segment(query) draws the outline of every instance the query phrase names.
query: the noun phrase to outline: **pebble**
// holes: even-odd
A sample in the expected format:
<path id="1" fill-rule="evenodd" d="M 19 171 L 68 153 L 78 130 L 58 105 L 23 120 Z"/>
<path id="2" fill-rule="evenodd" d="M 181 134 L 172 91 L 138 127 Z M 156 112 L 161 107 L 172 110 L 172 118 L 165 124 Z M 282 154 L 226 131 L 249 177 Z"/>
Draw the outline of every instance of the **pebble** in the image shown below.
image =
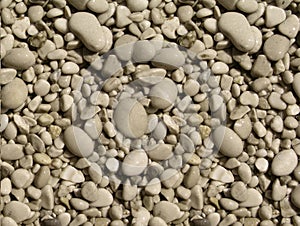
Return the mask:
<path id="1" fill-rule="evenodd" d="M 194 12 L 193 8 L 189 5 L 183 5 L 185 6 L 180 6 L 177 10 L 177 15 L 180 21 L 183 23 L 187 22 L 191 20 L 194 14 Z"/>
<path id="2" fill-rule="evenodd" d="M 228 73 L 229 69 L 228 65 L 222 62 L 217 62 L 213 64 L 211 70 L 214 74 L 224 74 Z"/>
<path id="3" fill-rule="evenodd" d="M 242 202 L 246 200 L 248 196 L 248 191 L 246 186 L 243 182 L 239 181 L 238 181 L 234 183 L 233 184 L 230 190 L 230 192 L 231 196 L 236 200 L 240 202 Z"/>
<path id="4" fill-rule="evenodd" d="M 8 217 L 2 217 L 0 223 L 1 221 L 1 225 L 8 226 L 17 226 L 18 225 L 12 218 Z"/>
<path id="5" fill-rule="evenodd" d="M 35 5 L 31 6 L 28 10 L 28 16 L 31 22 L 34 23 L 39 21 L 43 18 L 44 14 L 44 10 L 42 6 L 38 5 Z"/>
<path id="6" fill-rule="evenodd" d="M 246 91 L 242 93 L 240 97 L 240 103 L 243 105 L 248 105 L 252 107 L 257 107 L 259 103 L 259 96 L 255 93 L 250 91 Z"/>
<path id="7" fill-rule="evenodd" d="M 239 204 L 240 207 L 245 207 L 247 208 L 259 206 L 263 202 L 263 198 L 260 192 L 253 188 L 249 188 L 247 192 L 247 199 Z"/>
<path id="8" fill-rule="evenodd" d="M 269 5 L 269 6 L 266 7 L 265 16 L 265 25 L 270 28 L 278 25 L 284 21 L 285 21 L 286 17 L 286 14 L 284 10 L 278 7 Z"/>
<path id="9" fill-rule="evenodd" d="M 68 0 L 68 4 L 69 3 L 78 10 L 85 10 L 87 8 L 87 4 L 89 0 L 84 0 L 80 1 L 74 0 Z"/>
<path id="10" fill-rule="evenodd" d="M 70 181 L 74 183 L 81 183 L 85 181 L 85 178 L 82 172 L 73 167 L 74 166 L 69 165 L 63 169 L 60 175 L 60 178 L 64 180 Z"/>
<path id="11" fill-rule="evenodd" d="M 132 12 L 139 12 L 145 10 L 148 6 L 148 0 L 126 0 L 127 6 L 130 10 Z"/>
<path id="12" fill-rule="evenodd" d="M 35 57 L 31 51 L 25 48 L 14 48 L 10 50 L 6 52 L 6 54 L 2 61 L 3 65 L 9 68 L 13 68 L 17 70 L 26 70 L 30 67 L 35 63 Z"/>
<path id="13" fill-rule="evenodd" d="M 80 69 L 78 65 L 76 63 L 72 62 L 65 62 L 67 63 L 63 64 L 61 71 L 62 69 L 62 73 L 67 74 L 74 74 L 78 73 Z"/>
<path id="14" fill-rule="evenodd" d="M 19 78 L 15 78 L 9 83 L 2 87 L 1 94 L 2 98 L 2 103 L 1 103 L 3 108 L 11 109 L 15 109 L 21 106 L 26 101 L 28 94 L 28 90 L 26 85 L 23 80 L 22 80 Z"/>
<path id="15" fill-rule="evenodd" d="M 89 2 L 88 0 L 86 7 L 87 5 L 87 8 L 96 13 L 103 13 L 107 11 L 109 7 L 108 2 L 105 0 L 90 0 Z"/>
<path id="16" fill-rule="evenodd" d="M 90 206 L 93 207 L 98 207 L 96 208 L 110 206 L 113 202 L 113 197 L 111 193 L 107 190 L 103 188 L 99 188 L 98 190 L 97 199 L 95 202 L 90 203 Z"/>
<path id="17" fill-rule="evenodd" d="M 86 47 L 88 49 L 93 52 L 98 52 L 102 50 L 105 46 L 106 42 L 102 27 L 97 19 L 93 14 L 85 12 L 80 12 L 73 14 L 69 21 L 69 27 L 70 31 L 78 37 L 83 43 Z"/>
<path id="18" fill-rule="evenodd" d="M 89 208 L 89 203 L 81 199 L 77 198 L 71 198 L 70 203 L 74 208 L 75 209 L 79 211 L 81 211 L 85 210 Z"/>
<path id="19" fill-rule="evenodd" d="M 219 165 L 216 166 L 216 167 L 212 169 L 211 173 L 209 174 L 209 178 L 225 183 L 230 183 L 234 182 L 234 177 L 231 171 L 227 170 L 223 167 Z"/>
<path id="20" fill-rule="evenodd" d="M 23 146 L 19 144 L 3 144 L 1 148 L 1 159 L 7 161 L 17 160 L 22 158 L 23 156 L 24 158 Z"/>
<path id="21" fill-rule="evenodd" d="M 204 205 L 204 199 L 202 187 L 199 185 L 195 185 L 191 190 L 191 197 L 190 195 L 191 205 L 192 207 L 197 210 L 202 210 Z"/>
<path id="22" fill-rule="evenodd" d="M 148 164 L 148 157 L 145 151 L 143 150 L 134 150 L 130 152 L 129 153 L 129 154 L 125 156 L 125 157 L 122 163 L 122 172 L 127 176 L 135 176 L 141 174 L 146 168 Z"/>
<path id="23" fill-rule="evenodd" d="M 219 202 L 220 202 L 221 206 L 226 210 L 230 211 L 238 209 L 239 205 L 237 202 L 231 199 L 227 198 L 221 198 Z"/>
<path id="24" fill-rule="evenodd" d="M 224 126 L 220 126 L 214 130 L 213 133 L 213 138 L 215 146 L 219 149 L 222 154 L 228 157 L 236 157 L 240 155 L 243 151 L 243 143 L 239 136 L 231 129 L 227 127 Z"/>
<path id="25" fill-rule="evenodd" d="M 41 193 L 41 198 L 40 196 L 41 203 L 41 207 L 48 210 L 52 210 L 54 207 L 54 196 L 53 189 L 51 185 L 46 185 L 46 186 L 42 188 Z"/>
<path id="26" fill-rule="evenodd" d="M 290 41 L 286 37 L 281 35 L 275 34 L 266 40 L 263 47 L 263 50 L 266 56 L 272 61 L 277 61 L 283 58 L 285 54 L 286 54 L 288 50 L 290 45 Z"/>
<path id="27" fill-rule="evenodd" d="M 0 70 L 0 84 L 3 85 L 4 85 L 10 82 L 16 77 L 17 73 L 17 71 L 15 69 L 11 68 L 3 68 L 1 69 Z"/>
<path id="28" fill-rule="evenodd" d="M 50 174 L 50 170 L 48 166 L 42 166 L 39 170 L 35 176 L 34 181 L 34 183 L 35 187 L 40 188 L 41 188 L 48 184 L 48 180 L 49 181 L 51 176 Z"/>
<path id="29" fill-rule="evenodd" d="M 279 152 L 273 159 L 271 166 L 271 170 L 274 175 L 279 176 L 286 176 L 292 173 L 293 171 L 296 167 L 298 163 L 298 158 L 294 150 L 290 149 L 292 150 L 284 150 Z"/>
<path id="30" fill-rule="evenodd" d="M 172 157 L 173 153 L 173 146 L 169 144 L 159 143 L 161 144 L 158 144 L 153 147 L 151 147 L 148 151 L 147 149 L 147 154 L 151 160 L 155 161 L 159 161 L 166 160 Z"/>
<path id="31" fill-rule="evenodd" d="M 273 72 L 273 69 L 270 63 L 265 55 L 258 55 L 258 56 L 255 61 L 251 70 L 251 74 L 256 77 L 266 77 L 270 76 Z M 268 81 L 262 79 L 258 80 L 258 79 L 253 82 L 253 88 L 257 90 L 254 91 L 260 91 L 262 88 L 259 87 L 267 87 L 267 83 L 270 83 L 268 79 Z"/>
<path id="32" fill-rule="evenodd" d="M 85 131 L 78 127 L 74 126 L 69 126 L 64 132 L 64 140 L 66 145 L 71 153 L 77 156 L 82 157 L 87 157 L 91 155 L 93 153 L 94 149 L 94 143 L 90 137 L 85 133 Z"/>
<path id="33" fill-rule="evenodd" d="M 298 97 L 300 98 L 300 85 L 299 87 L 300 81 L 300 73 L 297 73 L 294 77 L 292 87 L 293 85 L 293 89 Z"/>
<path id="34" fill-rule="evenodd" d="M 298 186 L 294 188 L 291 194 L 291 200 L 294 205 L 298 208 L 300 208 L 300 185 L 298 185 Z"/>
<path id="35" fill-rule="evenodd" d="M 154 206 L 153 210 L 153 214 L 155 217 L 159 217 L 163 219 L 166 223 L 169 223 L 175 220 L 180 218 L 183 214 L 180 210 L 178 206 L 176 204 L 166 201 L 160 201 Z"/>
<path id="36" fill-rule="evenodd" d="M 245 13 L 253 13 L 258 9 L 258 5 L 257 1 L 253 0 L 239 0 L 236 5 L 236 7 L 240 10 Z"/>
<path id="37" fill-rule="evenodd" d="M 162 218 L 158 217 L 152 217 L 149 221 L 149 226 L 156 226 L 158 225 L 163 226 L 167 226 L 167 224 Z"/>
<path id="38" fill-rule="evenodd" d="M 41 226 L 62 226 L 61 222 L 59 220 L 55 218 L 53 219 L 46 219 L 41 222 Z"/>
<path id="39" fill-rule="evenodd" d="M 175 101 L 177 97 L 178 91 L 176 85 L 171 79 L 166 78 L 151 88 L 149 95 L 151 100 L 151 105 L 156 108 L 159 109 L 164 109 L 170 107 Z"/>
<path id="40" fill-rule="evenodd" d="M 87 200 L 91 202 L 93 202 L 97 200 L 98 199 L 97 194 L 98 194 L 98 190 L 96 184 L 93 182 L 89 181 L 87 182 L 82 186 L 81 193 L 82 197 Z"/>
<path id="41" fill-rule="evenodd" d="M 148 125 L 147 114 L 142 104 L 140 103 L 136 100 L 132 98 L 125 98 L 120 101 L 117 105 L 114 111 L 113 118 L 117 129 L 125 136 L 131 138 L 138 138 L 145 134 Z"/>
<path id="42" fill-rule="evenodd" d="M 230 39 L 230 40 L 237 49 L 243 52 L 247 52 L 253 49 L 255 45 L 255 39 L 253 33 L 249 24 L 245 16 L 242 14 L 234 12 L 229 12 L 222 14 L 218 22 L 218 26 L 221 32 Z"/>
<path id="43" fill-rule="evenodd" d="M 138 41 L 134 44 L 132 52 L 132 61 L 135 63 L 142 63 L 147 62 L 152 60 L 156 53 L 155 47 L 154 46 L 151 42 L 147 40 L 142 40 L 144 41 Z"/>
<path id="44" fill-rule="evenodd" d="M 185 62 L 185 58 L 184 56 L 178 49 L 169 47 L 168 48 L 164 48 L 158 51 L 155 56 L 152 60 L 152 64 L 156 65 L 155 66 L 164 68 L 168 70 L 174 70 L 180 68 Z"/>
<path id="45" fill-rule="evenodd" d="M 225 9 L 229 10 L 233 10 L 236 9 L 236 5 L 238 1 L 239 0 L 228 0 L 230 1 L 224 0 L 217 0 L 218 3 L 222 5 Z"/>
<path id="46" fill-rule="evenodd" d="M 12 218 L 16 223 L 21 223 L 31 217 L 31 211 L 29 207 L 25 204 L 21 202 L 17 201 L 11 201 L 4 206 L 3 213 L 4 216 Z"/>
<path id="47" fill-rule="evenodd" d="M 250 134 L 252 130 L 252 124 L 250 119 L 247 115 L 243 118 L 239 119 L 235 121 L 234 126 L 233 128 L 237 135 L 242 139 L 247 139 Z"/>
<path id="48" fill-rule="evenodd" d="M 49 93 L 50 89 L 50 85 L 49 82 L 43 79 L 38 79 L 40 80 L 37 80 L 33 87 L 35 94 L 37 94 L 39 96 L 45 96 Z"/>
<path id="49" fill-rule="evenodd" d="M 300 25 L 298 17 L 295 15 L 289 15 L 286 20 L 281 23 L 278 27 L 278 29 L 281 33 L 289 38 L 295 38 L 299 31 L 299 27 Z"/>

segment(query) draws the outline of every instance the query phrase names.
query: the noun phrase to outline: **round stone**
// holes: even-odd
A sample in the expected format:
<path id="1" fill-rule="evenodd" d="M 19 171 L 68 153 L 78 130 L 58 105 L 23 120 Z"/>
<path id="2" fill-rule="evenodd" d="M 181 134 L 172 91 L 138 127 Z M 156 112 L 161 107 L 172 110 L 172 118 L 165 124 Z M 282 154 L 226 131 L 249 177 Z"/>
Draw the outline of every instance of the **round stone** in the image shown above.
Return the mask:
<path id="1" fill-rule="evenodd" d="M 293 86 L 293 88 L 298 97 L 300 98 L 300 73 L 298 73 L 294 75 Z"/>
<path id="2" fill-rule="evenodd" d="M 286 176 L 292 173 L 293 171 L 296 167 L 298 163 L 298 158 L 295 152 L 291 149 L 292 150 L 284 150 L 279 152 L 274 158 L 272 162 L 271 167 L 272 173 L 276 176 Z"/>
<path id="3" fill-rule="evenodd" d="M 218 26 L 221 32 L 230 39 L 230 40 L 237 49 L 243 52 L 247 52 L 253 49 L 255 45 L 255 38 L 249 23 L 247 19 L 243 14 L 235 12 L 228 12 L 223 14 L 222 14 L 218 22 Z"/>
<path id="4" fill-rule="evenodd" d="M 298 187 L 295 187 L 291 194 L 291 200 L 294 205 L 298 208 L 300 208 L 300 185 L 296 186 Z"/>
<path id="5" fill-rule="evenodd" d="M 140 103 L 136 100 L 132 98 L 125 98 L 120 101 L 115 109 L 113 116 L 113 118 L 115 122 L 116 127 L 121 133 L 127 137 L 132 138 L 136 138 L 140 137 L 146 133 L 148 120 L 147 119 L 147 114 L 142 104 Z"/>
<path id="6" fill-rule="evenodd" d="M 172 105 L 175 101 L 177 97 L 178 91 L 176 85 L 171 79 L 166 78 L 151 88 L 149 95 L 151 100 L 151 105 L 156 108 L 159 109 L 164 109 Z"/>
<path id="7" fill-rule="evenodd" d="M 164 68 L 168 70 L 173 70 L 177 69 L 182 66 L 185 62 L 185 58 L 184 56 L 178 49 L 174 48 L 164 48 L 157 52 L 157 53 L 153 59 L 152 58 L 152 62 L 155 66 Z"/>
<path id="8" fill-rule="evenodd" d="M 146 0 L 127 0 L 126 3 L 127 1 L 127 6 L 130 10 L 132 12 L 137 12 L 145 10 L 148 6 L 148 2 L 150 1 Z"/>
<path id="9" fill-rule="evenodd" d="M 156 51 L 154 46 L 151 42 L 147 40 L 142 40 L 144 41 L 139 41 L 135 43 L 133 48 L 132 59 L 134 63 L 141 63 L 150 61 L 155 55 Z"/>
<path id="10" fill-rule="evenodd" d="M 3 87 L 1 92 L 2 106 L 4 108 L 11 109 L 15 109 L 21 106 L 26 101 L 28 94 L 28 90 L 26 85 L 23 80 L 19 79 L 20 78 L 15 78 L 14 80 L 7 84 Z"/>
<path id="11" fill-rule="evenodd" d="M 90 156 L 93 153 L 94 149 L 94 143 L 91 138 L 87 135 L 85 131 L 78 127 L 74 126 L 69 126 L 64 132 L 64 140 L 66 145 L 70 152 L 77 156 L 82 157 L 86 157 Z"/>
<path id="12" fill-rule="evenodd" d="M 69 21 L 69 28 L 71 32 L 79 38 L 86 47 L 86 48 L 90 50 L 90 51 L 97 52 L 101 51 L 105 46 L 106 45 L 106 41 L 104 33 L 102 28 L 97 18 L 97 17 L 90 13 L 86 12 L 78 12 L 74 14 L 73 14 Z"/>
<path id="13" fill-rule="evenodd" d="M 236 157 L 240 155 L 242 153 L 243 149 L 243 143 L 239 136 L 231 129 L 224 126 L 218 126 L 213 132 L 213 139 L 215 146 L 219 149 L 222 154 L 228 157 Z"/>
<path id="14" fill-rule="evenodd" d="M 263 49 L 264 52 L 268 59 L 273 61 L 277 61 L 281 59 L 282 59 L 289 49 L 290 43 L 289 39 L 284 36 L 276 34 L 267 39 L 264 44 Z"/>
<path id="15" fill-rule="evenodd" d="M 29 207 L 25 204 L 21 202 L 17 201 L 12 201 L 10 202 L 4 206 L 3 213 L 3 215 L 12 218 L 16 223 L 20 223 L 30 218 L 31 214 L 31 211 Z"/>
<path id="16" fill-rule="evenodd" d="M 30 67 L 34 65 L 35 61 L 35 57 L 32 52 L 28 49 L 24 48 L 15 48 L 8 51 L 2 61 L 3 65 L 9 68 L 13 68 L 19 70 L 26 70 Z"/>
<path id="17" fill-rule="evenodd" d="M 145 151 L 143 150 L 136 150 L 129 152 L 129 154 L 124 158 L 122 165 L 122 172 L 127 176 L 135 176 L 140 174 L 146 169 L 148 162 L 148 157 Z"/>

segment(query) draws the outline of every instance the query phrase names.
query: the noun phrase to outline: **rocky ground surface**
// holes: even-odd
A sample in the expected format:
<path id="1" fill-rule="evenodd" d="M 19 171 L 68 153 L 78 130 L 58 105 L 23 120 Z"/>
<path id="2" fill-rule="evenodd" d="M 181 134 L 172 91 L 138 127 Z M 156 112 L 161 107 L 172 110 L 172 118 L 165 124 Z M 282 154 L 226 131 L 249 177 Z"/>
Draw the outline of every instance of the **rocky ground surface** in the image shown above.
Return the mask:
<path id="1" fill-rule="evenodd" d="M 157 226 L 175 225 L 180 226 L 251 226 L 300 225 L 300 129 L 299 122 L 300 72 L 299 0 L 125 0 L 0 0 L 1 16 L 0 45 L 1 67 L 0 71 L 1 101 L 0 129 L 1 135 L 0 224 L 4 226 L 26 225 L 31 226 L 106 226 L 144 225 Z"/>

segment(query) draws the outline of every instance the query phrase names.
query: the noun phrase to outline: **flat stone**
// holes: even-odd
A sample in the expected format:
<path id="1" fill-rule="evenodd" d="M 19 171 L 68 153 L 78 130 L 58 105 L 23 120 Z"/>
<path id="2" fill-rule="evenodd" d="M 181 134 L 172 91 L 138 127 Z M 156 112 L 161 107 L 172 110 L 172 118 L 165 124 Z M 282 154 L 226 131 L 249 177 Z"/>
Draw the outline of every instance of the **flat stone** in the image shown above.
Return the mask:
<path id="1" fill-rule="evenodd" d="M 220 126 L 214 130 L 213 133 L 213 137 L 214 145 L 219 149 L 222 154 L 228 157 L 236 157 L 240 155 L 242 153 L 243 149 L 243 143 L 239 136 L 232 130 L 229 128 L 224 126 Z"/>
<path id="2" fill-rule="evenodd" d="M 30 172 L 26 169 L 19 168 L 13 172 L 11 176 L 11 180 L 15 187 L 20 188 L 25 188 L 29 186 L 29 185 L 32 181 L 33 180 L 33 176 L 31 172 Z"/>
<path id="3" fill-rule="evenodd" d="M 298 185 L 298 186 L 294 188 L 291 194 L 291 200 L 294 205 L 298 208 L 300 208 L 300 185 Z"/>
<path id="4" fill-rule="evenodd" d="M 4 85 L 10 82 L 16 77 L 17 73 L 17 71 L 15 69 L 11 68 L 4 68 L 0 69 L 0 85 Z"/>
<path id="5" fill-rule="evenodd" d="M 101 189 L 98 189 L 98 193 L 97 195 L 98 199 L 94 202 L 90 203 L 90 206 L 93 207 L 99 207 L 97 208 L 101 207 L 110 206 L 113 202 L 113 197 L 111 193 L 107 190 L 103 188 L 99 188 Z"/>
<path id="6" fill-rule="evenodd" d="M 127 6 L 130 10 L 132 12 L 137 12 L 145 10 L 148 6 L 148 1 L 146 0 L 126 0 Z"/>
<path id="7" fill-rule="evenodd" d="M 153 214 L 155 217 L 159 217 L 163 219 L 166 223 L 169 223 L 181 217 L 183 214 L 177 205 L 167 201 L 161 201 L 154 206 L 153 210 Z"/>
<path id="8" fill-rule="evenodd" d="M 194 209 L 199 210 L 203 209 L 204 201 L 204 197 L 202 187 L 199 185 L 195 185 L 191 190 L 191 194 L 190 199 L 191 201 L 191 205 Z"/>
<path id="9" fill-rule="evenodd" d="M 72 32 L 73 33 L 77 36 L 90 51 L 97 52 L 101 51 L 105 46 L 106 42 L 102 27 L 101 26 L 98 20 L 93 14 L 85 12 L 79 12 L 74 14 L 73 14 L 69 21 L 69 27 Z"/>
<path id="10" fill-rule="evenodd" d="M 244 183 L 240 181 L 233 183 L 232 188 L 231 186 L 230 192 L 231 196 L 236 200 L 240 202 L 242 202 L 246 200 L 248 196 L 248 191 L 245 183 Z"/>
<path id="11" fill-rule="evenodd" d="M 298 157 L 295 152 L 295 151 L 291 149 L 292 150 L 284 150 L 279 152 L 273 159 L 271 166 L 272 173 L 276 176 L 286 176 L 292 173 L 293 171 L 296 167 L 298 163 Z"/>
<path id="12" fill-rule="evenodd" d="M 74 126 L 69 126 L 64 132 L 64 141 L 70 152 L 77 156 L 82 157 L 87 157 L 91 155 L 93 153 L 94 149 L 94 143 L 90 137 L 85 133 L 85 131 L 78 127 Z"/>
<path id="13" fill-rule="evenodd" d="M 258 5 L 257 1 L 253 0 L 239 0 L 236 5 L 236 7 L 240 10 L 245 13 L 253 13 L 258 9 Z"/>
<path id="14" fill-rule="evenodd" d="M 86 10 L 87 6 L 87 2 L 88 4 L 89 0 L 84 0 L 80 1 L 74 0 L 68 0 L 68 3 L 72 5 L 72 6 L 78 10 Z"/>
<path id="15" fill-rule="evenodd" d="M 120 101 L 117 105 L 114 111 L 113 118 L 115 122 L 116 126 L 116 127 L 121 133 L 127 137 L 132 138 L 136 138 L 140 137 L 146 133 L 148 120 L 147 119 L 147 114 L 142 104 L 140 103 L 136 100 L 132 98 L 125 98 Z"/>
<path id="16" fill-rule="evenodd" d="M 9 68 L 13 68 L 19 70 L 26 70 L 30 67 L 35 63 L 35 57 L 31 51 L 25 48 L 15 48 L 8 51 L 2 61 L 3 65 Z"/>
<path id="17" fill-rule="evenodd" d="M 185 62 L 185 58 L 184 56 L 178 49 L 174 48 L 163 48 L 157 52 L 155 56 L 152 60 L 152 64 L 156 65 L 155 66 L 164 68 L 168 70 L 172 70 L 177 69 L 182 66 Z"/>
<path id="18" fill-rule="evenodd" d="M 242 139 L 247 139 L 250 134 L 252 130 L 252 124 L 250 119 L 247 115 L 242 118 L 235 121 L 234 126 L 233 128 L 237 135 Z"/>
<path id="19" fill-rule="evenodd" d="M 7 161 L 17 160 L 22 158 L 23 156 L 24 158 L 23 146 L 19 144 L 3 144 L 1 148 L 1 159 Z"/>
<path id="20" fill-rule="evenodd" d="M 229 10 L 233 10 L 236 9 L 236 5 L 238 1 L 239 0 L 217 0 L 218 3 L 222 5 L 225 9 Z"/>
<path id="21" fill-rule="evenodd" d="M 234 182 L 234 177 L 231 171 L 227 170 L 223 167 L 219 165 L 215 166 L 217 167 L 214 167 L 209 175 L 209 178 L 215 180 L 225 183 L 230 183 Z"/>
<path id="22" fill-rule="evenodd" d="M 251 75 L 253 75 L 255 77 L 266 77 L 270 76 L 273 72 L 273 67 L 272 69 L 271 63 L 270 63 L 265 55 L 259 55 L 254 62 L 253 66 L 251 70 Z"/>
<path id="23" fill-rule="evenodd" d="M 275 61 L 282 59 L 289 49 L 290 43 L 289 39 L 284 36 L 275 34 L 266 40 L 263 47 L 263 50 L 265 54 L 270 60 Z"/>
<path id="24" fill-rule="evenodd" d="M 284 10 L 280 8 L 275 6 L 270 5 L 266 7 L 265 16 L 265 25 L 270 28 L 276 26 L 281 23 L 286 19 L 286 14 Z"/>
<path id="25" fill-rule="evenodd" d="M 129 154 L 125 156 L 125 157 L 122 164 L 122 171 L 125 175 L 130 176 L 135 176 L 141 174 L 146 168 L 148 164 L 148 157 L 145 151 L 143 150 L 136 150 L 129 152 Z"/>
<path id="26" fill-rule="evenodd" d="M 246 207 L 247 208 L 259 206 L 263 202 L 263 198 L 260 192 L 253 188 L 249 188 L 247 193 L 247 199 L 239 204 L 241 208 L 242 207 Z"/>
<path id="27" fill-rule="evenodd" d="M 46 186 L 42 188 L 41 193 L 42 191 L 41 196 L 41 204 L 42 208 L 49 210 L 52 210 L 54 207 L 54 195 L 53 190 L 51 185 L 46 185 Z"/>
<path id="28" fill-rule="evenodd" d="M 28 94 L 28 90 L 26 84 L 21 79 L 17 78 L 16 78 L 4 86 L 1 91 L 2 101 L 2 107 L 4 108 L 11 109 L 15 109 L 19 107 L 24 103 L 27 98 Z"/>
<path id="29" fill-rule="evenodd" d="M 89 203 L 81 199 L 77 198 L 71 198 L 70 203 L 74 208 L 75 209 L 79 211 L 81 211 L 85 210 L 89 208 Z"/>
<path id="30" fill-rule="evenodd" d="M 63 169 L 60 175 L 60 178 L 64 180 L 70 181 L 74 183 L 81 183 L 85 181 L 85 178 L 82 172 L 73 167 L 74 166 L 69 165 Z"/>
<path id="31" fill-rule="evenodd" d="M 4 216 L 12 218 L 16 223 L 20 223 L 30 218 L 31 216 L 31 211 L 29 207 L 25 204 L 21 202 L 17 201 L 11 201 L 4 206 L 3 213 Z"/>
<path id="32" fill-rule="evenodd" d="M 98 199 L 97 195 L 98 193 L 98 189 L 95 183 L 94 183 L 90 181 L 86 183 L 85 183 L 82 188 L 81 190 L 81 194 L 83 198 L 91 202 L 93 202 L 97 200 Z"/>
<path id="33" fill-rule="evenodd" d="M 166 160 L 172 157 L 173 153 L 173 146 L 169 144 L 159 143 L 161 144 L 158 144 L 153 147 L 150 148 L 152 149 L 147 150 L 147 154 L 151 160 L 157 161 Z"/>
<path id="34" fill-rule="evenodd" d="M 103 13 L 107 11 L 109 7 L 108 2 L 105 0 L 89 0 L 87 3 L 87 8 L 96 13 Z"/>
<path id="35" fill-rule="evenodd" d="M 289 38 L 295 38 L 297 35 L 299 31 L 299 25 L 300 27 L 299 19 L 296 15 L 292 14 L 283 22 L 278 26 L 278 28 L 281 33 Z"/>
<path id="36" fill-rule="evenodd" d="M 141 40 L 143 41 L 139 41 L 135 42 L 133 49 L 132 57 L 132 61 L 135 63 L 141 63 L 151 61 L 155 55 L 156 51 L 154 46 L 150 41 L 146 40 Z"/>
<path id="37" fill-rule="evenodd" d="M 292 85 L 295 92 L 298 97 L 300 98 L 300 73 L 298 73 L 294 75 L 293 83 Z"/>
<path id="38" fill-rule="evenodd" d="M 177 97 L 178 91 L 176 85 L 171 79 L 166 78 L 151 88 L 149 95 L 151 100 L 151 105 L 156 108 L 159 109 L 164 109 L 172 105 L 175 101 Z"/>
<path id="39" fill-rule="evenodd" d="M 255 44 L 255 39 L 249 23 L 244 15 L 239 13 L 233 12 L 228 12 L 223 14 L 222 14 L 219 20 L 218 25 L 219 28 L 222 33 L 227 37 L 228 37 L 235 47 L 239 50 L 243 52 L 247 52 L 254 48 Z"/>

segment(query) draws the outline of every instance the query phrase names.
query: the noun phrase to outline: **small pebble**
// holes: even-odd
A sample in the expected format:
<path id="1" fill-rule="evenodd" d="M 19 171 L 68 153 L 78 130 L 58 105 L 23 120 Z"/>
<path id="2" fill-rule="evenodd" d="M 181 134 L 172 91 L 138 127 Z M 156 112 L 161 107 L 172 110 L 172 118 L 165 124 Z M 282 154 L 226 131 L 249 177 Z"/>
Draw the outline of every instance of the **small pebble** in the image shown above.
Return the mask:
<path id="1" fill-rule="evenodd" d="M 289 39 L 288 40 L 285 36 L 279 35 L 276 34 L 267 39 L 264 44 L 263 49 L 264 52 L 268 58 L 272 61 L 277 61 L 283 58 L 284 56 L 287 52 L 289 48 L 290 44 Z"/>
<path id="2" fill-rule="evenodd" d="M 19 79 L 20 78 L 16 78 L 4 86 L 1 91 L 2 107 L 4 108 L 11 109 L 15 109 L 19 107 L 24 103 L 27 98 L 28 94 L 28 90 L 26 85 L 23 80 Z"/>
<path id="3" fill-rule="evenodd" d="M 140 174 L 145 170 L 147 165 L 148 165 L 148 158 L 146 153 L 142 150 L 133 150 L 135 151 L 131 151 L 124 159 L 122 165 L 122 172 L 127 176 L 135 176 Z"/>
<path id="4" fill-rule="evenodd" d="M 271 165 L 271 169 L 273 174 L 277 176 L 284 176 L 288 175 L 293 172 L 293 171 L 296 167 L 298 163 L 298 158 L 296 154 L 293 150 L 282 150 L 284 151 L 280 151 L 274 158 Z"/>

